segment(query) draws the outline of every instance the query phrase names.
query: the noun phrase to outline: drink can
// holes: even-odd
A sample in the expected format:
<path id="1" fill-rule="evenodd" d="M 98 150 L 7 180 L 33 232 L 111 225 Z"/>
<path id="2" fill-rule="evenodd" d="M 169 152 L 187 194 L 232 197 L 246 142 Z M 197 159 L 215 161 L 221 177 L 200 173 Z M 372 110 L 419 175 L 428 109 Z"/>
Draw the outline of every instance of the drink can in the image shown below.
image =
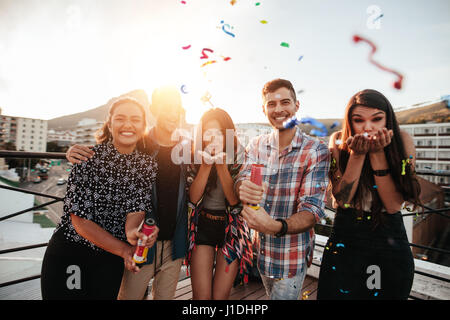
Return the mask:
<path id="1" fill-rule="evenodd" d="M 133 260 L 138 264 L 141 264 L 147 261 L 147 257 L 148 249 L 147 247 L 142 245 L 142 242 L 139 238 L 136 250 L 133 256 Z M 151 218 L 147 218 L 144 222 L 141 229 L 141 232 L 148 236 L 153 233 L 154 230 L 156 225 L 155 220 Z"/>

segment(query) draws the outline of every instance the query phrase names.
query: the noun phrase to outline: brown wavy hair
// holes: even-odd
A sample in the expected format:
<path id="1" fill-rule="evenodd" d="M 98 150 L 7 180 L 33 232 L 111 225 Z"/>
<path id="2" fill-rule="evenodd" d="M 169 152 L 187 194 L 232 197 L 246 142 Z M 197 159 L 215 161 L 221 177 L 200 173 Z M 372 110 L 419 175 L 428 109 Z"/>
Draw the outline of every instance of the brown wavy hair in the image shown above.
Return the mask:
<path id="1" fill-rule="evenodd" d="M 401 136 L 398 122 L 391 104 L 385 96 L 376 90 L 366 89 L 355 94 L 348 103 L 345 111 L 344 122 L 341 135 L 342 144 L 339 145 L 339 165 L 341 172 L 345 172 L 350 152 L 348 145 L 344 142 L 351 136 L 356 135 L 351 125 L 351 116 L 355 107 L 362 106 L 381 110 L 385 112 L 386 116 L 386 128 L 393 131 L 393 136 L 389 145 L 384 148 L 384 152 L 389 166 L 391 176 L 394 182 L 396 188 L 403 196 L 403 200 L 412 203 L 415 211 L 417 206 L 422 206 L 419 197 L 421 189 L 414 170 L 411 165 L 407 165 L 405 169 L 405 175 L 402 175 L 402 160 L 408 159 Z M 381 210 L 383 209 L 383 205 L 378 193 L 373 187 L 375 183 L 368 155 L 366 155 L 359 182 L 356 192 L 351 204 L 361 211 L 363 207 L 363 203 L 364 189 L 369 190 L 372 195 L 372 203 L 371 210 L 374 220 L 375 225 L 378 225 L 382 219 Z"/>

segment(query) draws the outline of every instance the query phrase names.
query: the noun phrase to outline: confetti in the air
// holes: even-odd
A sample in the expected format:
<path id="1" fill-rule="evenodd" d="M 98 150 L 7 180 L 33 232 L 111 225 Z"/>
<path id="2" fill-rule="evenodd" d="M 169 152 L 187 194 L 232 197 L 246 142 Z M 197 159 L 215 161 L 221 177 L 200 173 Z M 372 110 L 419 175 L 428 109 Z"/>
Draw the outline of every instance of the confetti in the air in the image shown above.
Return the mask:
<path id="1" fill-rule="evenodd" d="M 374 60 L 373 61 L 373 56 L 377 49 L 375 45 L 370 41 L 364 38 L 357 35 L 353 35 L 353 41 L 356 43 L 361 41 L 365 42 L 370 45 L 372 50 L 371 51 L 369 55 L 369 61 L 380 69 L 394 74 L 398 77 L 397 81 L 395 81 L 393 85 L 395 89 L 399 90 L 402 88 L 402 84 L 403 76 L 399 73 L 398 72 L 384 66 L 383 66 Z"/>

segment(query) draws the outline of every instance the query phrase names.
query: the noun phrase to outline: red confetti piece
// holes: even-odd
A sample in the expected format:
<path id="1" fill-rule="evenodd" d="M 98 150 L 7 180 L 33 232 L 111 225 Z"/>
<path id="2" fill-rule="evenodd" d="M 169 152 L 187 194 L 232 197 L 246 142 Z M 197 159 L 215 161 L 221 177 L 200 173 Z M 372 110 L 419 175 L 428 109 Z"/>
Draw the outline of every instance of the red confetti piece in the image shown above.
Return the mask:
<path id="1" fill-rule="evenodd" d="M 398 89 L 399 91 L 402 87 L 402 84 L 403 76 L 399 73 L 398 72 L 384 66 L 383 66 L 374 60 L 373 61 L 373 56 L 377 49 L 373 42 L 370 41 L 364 38 L 357 35 L 353 35 L 353 41 L 356 43 L 362 41 L 363 41 L 367 43 L 371 46 L 372 50 L 369 56 L 369 61 L 376 66 L 382 70 L 393 73 L 394 74 L 398 77 L 398 80 L 393 84 L 394 88 Z"/>
<path id="2" fill-rule="evenodd" d="M 226 57 L 222 60 L 227 61 L 228 61 L 232 58 L 229 57 Z"/>
<path id="3" fill-rule="evenodd" d="M 182 47 L 183 50 L 186 50 L 190 48 L 192 46 L 190 45 Z"/>
<path id="4" fill-rule="evenodd" d="M 205 51 L 208 51 L 212 53 L 214 52 L 213 50 L 206 48 L 205 47 L 202 51 L 202 57 L 201 55 L 200 59 L 206 59 L 210 58 L 206 55 Z"/>

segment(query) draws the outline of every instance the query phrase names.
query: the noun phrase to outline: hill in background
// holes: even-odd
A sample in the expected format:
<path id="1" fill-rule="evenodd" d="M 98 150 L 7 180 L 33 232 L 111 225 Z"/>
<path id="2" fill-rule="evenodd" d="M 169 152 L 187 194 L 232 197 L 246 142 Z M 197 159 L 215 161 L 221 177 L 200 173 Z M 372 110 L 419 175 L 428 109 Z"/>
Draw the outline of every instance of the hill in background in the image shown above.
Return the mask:
<path id="1" fill-rule="evenodd" d="M 406 110 L 397 111 L 396 114 L 398 120 L 400 124 L 424 123 L 429 122 L 450 122 L 450 110 L 447 106 L 447 101 L 440 101 L 424 106 Z M 87 111 L 48 120 L 48 128 L 53 129 L 58 131 L 63 130 L 73 130 L 81 120 L 87 118 L 95 119 L 98 121 L 104 121 L 107 115 L 108 105 L 106 104 L 99 107 L 88 110 Z M 317 119 L 321 122 L 329 129 L 335 121 L 339 122 L 339 125 L 329 131 L 330 134 L 335 131 L 340 130 L 342 125 L 342 119 Z M 299 126 L 307 132 L 313 127 L 308 125 L 301 125 Z"/>

